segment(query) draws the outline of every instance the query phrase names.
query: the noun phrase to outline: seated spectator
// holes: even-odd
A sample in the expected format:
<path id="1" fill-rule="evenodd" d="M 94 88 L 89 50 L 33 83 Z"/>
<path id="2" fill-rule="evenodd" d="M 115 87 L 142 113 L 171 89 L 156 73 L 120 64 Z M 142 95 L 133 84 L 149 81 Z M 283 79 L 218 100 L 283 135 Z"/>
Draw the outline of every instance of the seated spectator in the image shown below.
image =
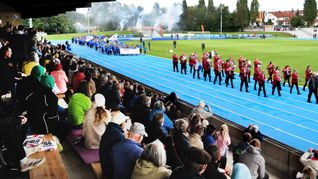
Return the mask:
<path id="1" fill-rule="evenodd" d="M 143 124 L 147 127 L 148 127 L 150 123 L 147 119 L 151 110 L 150 107 L 151 102 L 151 98 L 148 97 L 144 95 L 141 95 L 137 100 L 133 108 L 133 110 L 131 114 L 131 118 L 133 122 L 138 122 Z"/>
<path id="2" fill-rule="evenodd" d="M 79 128 L 82 126 L 84 120 L 84 116 L 87 110 L 88 111 L 91 107 L 91 101 L 89 97 L 89 89 L 88 82 L 86 81 L 82 81 L 80 84 L 78 89 L 76 93 L 71 96 L 68 106 L 68 113 L 69 119 L 71 123 L 74 127 Z"/>
<path id="3" fill-rule="evenodd" d="M 202 141 L 204 145 L 204 149 L 207 149 L 208 147 L 208 146 L 216 144 L 216 142 L 213 136 L 214 136 L 215 128 L 212 124 L 209 124 L 206 129 L 205 133 L 202 137 Z"/>
<path id="4" fill-rule="evenodd" d="M 62 68 L 62 65 L 60 64 L 56 64 L 53 69 L 53 70 L 50 74 L 54 77 L 55 83 L 56 84 L 59 91 L 59 94 L 64 94 L 67 90 L 67 86 L 68 78 Z"/>
<path id="5" fill-rule="evenodd" d="M 151 121 L 152 121 L 154 116 L 158 113 L 162 113 L 164 117 L 164 122 L 163 126 L 164 126 L 166 131 L 167 131 L 168 134 L 169 132 L 173 127 L 173 123 L 170 119 L 165 113 L 166 108 L 165 110 L 164 103 L 161 101 L 156 101 L 154 105 L 154 108 L 149 114 L 148 120 Z"/>
<path id="6" fill-rule="evenodd" d="M 171 135 L 167 139 L 165 143 L 167 151 L 168 165 L 174 168 L 183 164 L 184 160 L 184 151 L 190 147 L 191 147 L 189 136 L 187 132 L 188 125 L 188 121 L 185 119 L 179 119 L 175 121 L 173 131 L 172 129 Z"/>
<path id="7" fill-rule="evenodd" d="M 192 134 L 190 134 L 190 143 L 192 147 L 196 147 L 200 149 L 204 149 L 204 145 L 201 139 L 201 137 L 202 137 L 204 133 L 204 129 L 203 125 L 197 125 L 194 130 Z"/>
<path id="8" fill-rule="evenodd" d="M 99 152 L 101 166 L 103 174 L 106 178 L 113 178 L 113 173 L 112 162 L 110 154 L 111 150 L 115 144 L 125 139 L 125 136 L 124 131 L 126 127 L 126 121 L 130 118 L 119 111 L 116 111 L 111 113 L 112 119 L 111 117 L 111 122 L 108 123 L 106 130 L 102 136 L 100 143 Z"/>
<path id="9" fill-rule="evenodd" d="M 29 59 L 29 60 L 23 63 L 22 71 L 25 75 L 29 76 L 30 75 L 33 68 L 35 66 L 39 65 L 39 58 L 37 53 L 33 52 L 31 52 Z"/>
<path id="10" fill-rule="evenodd" d="M 163 144 L 158 140 L 155 141 L 147 145 L 144 150 L 140 157 L 136 162 L 131 178 L 132 179 L 168 179 L 171 174 L 171 170 L 167 169 L 165 165 L 166 165 L 166 160 L 167 158 L 165 149 Z"/>
<path id="11" fill-rule="evenodd" d="M 269 177 L 265 169 L 265 160 L 263 156 L 261 154 L 261 144 L 259 140 L 258 139 L 254 139 L 250 142 L 251 146 L 248 147 L 247 151 L 240 156 L 238 162 L 244 163 L 249 169 L 251 174 L 251 178 L 254 179 L 268 179 Z"/>
<path id="12" fill-rule="evenodd" d="M 115 82 L 112 86 L 112 88 L 110 92 L 110 108 L 124 108 L 121 103 L 121 98 L 120 94 L 121 86 L 119 82 Z"/>
<path id="13" fill-rule="evenodd" d="M 133 171 L 133 169 L 137 159 L 139 159 L 139 158 L 143 151 L 141 144 L 142 141 L 144 136 L 148 137 L 147 136 L 144 125 L 140 123 L 135 122 L 131 127 L 128 133 L 128 138 L 118 143 L 112 148 L 111 152 L 111 156 L 113 171 L 113 178 L 115 179 L 128 178 L 126 179 L 131 178 L 131 175 Z"/>
<path id="14" fill-rule="evenodd" d="M 185 150 L 185 158 L 184 165 L 181 167 L 176 168 L 172 173 L 170 177 L 170 179 L 205 179 L 202 175 L 205 171 L 207 167 L 207 164 L 210 162 L 211 158 L 209 154 L 205 151 L 201 149 L 199 149 L 195 147 L 191 147 Z"/>
<path id="15" fill-rule="evenodd" d="M 207 151 L 211 157 L 211 161 L 209 162 L 207 167 L 203 175 L 205 178 L 210 179 L 208 178 L 226 179 L 227 177 L 225 173 L 226 172 L 220 172 L 221 169 L 219 169 L 220 161 L 221 157 L 220 152 L 217 146 L 218 145 L 211 145 L 207 148 L 206 152 Z"/>
<path id="16" fill-rule="evenodd" d="M 173 105 L 178 106 L 178 98 L 175 92 L 170 93 L 168 96 L 167 95 L 164 99 L 164 103 L 166 107 L 167 106 Z"/>
<path id="17" fill-rule="evenodd" d="M 193 109 L 191 113 L 192 114 L 196 114 L 200 115 L 203 119 L 206 119 L 213 116 L 213 113 L 212 113 L 210 105 L 206 105 L 203 101 L 200 101 L 197 107 L 193 108 Z"/>
<path id="18" fill-rule="evenodd" d="M 169 134 L 163 129 L 164 118 L 162 113 L 157 113 L 154 117 L 153 121 L 151 121 L 150 126 L 146 128 L 146 130 L 149 135 L 144 141 L 145 143 L 149 143 L 155 141 L 157 139 L 164 141 L 166 136 Z"/>
<path id="19" fill-rule="evenodd" d="M 307 152 L 306 152 L 301 156 L 300 161 L 305 167 L 309 167 L 311 168 L 314 175 L 316 178 L 318 175 L 318 150 L 314 150 L 311 148 L 309 148 Z"/>
<path id="20" fill-rule="evenodd" d="M 231 140 L 229 134 L 228 126 L 226 124 L 222 124 L 219 131 L 216 134 L 216 142 L 218 147 L 220 151 L 221 157 L 220 164 L 220 168 L 225 169 L 227 161 L 228 146 L 231 144 Z"/>
<path id="21" fill-rule="evenodd" d="M 234 163 L 232 174 L 231 179 L 251 179 L 251 175 L 249 170 L 245 164 L 241 163 L 236 163 L 235 165 Z"/>
<path id="22" fill-rule="evenodd" d="M 250 141 L 252 140 L 252 137 L 250 133 L 247 132 L 243 134 L 243 141 L 238 144 L 237 145 L 233 147 L 233 159 L 234 163 L 237 163 L 238 161 L 239 156 L 243 154 L 247 149 L 250 145 Z"/>
<path id="23" fill-rule="evenodd" d="M 68 77 L 70 80 L 71 86 L 72 84 L 72 80 L 74 75 L 77 71 L 78 69 L 78 65 L 75 61 L 71 60 L 70 69 L 69 67 L 68 73 Z"/>
<path id="24" fill-rule="evenodd" d="M 85 69 L 84 67 L 80 67 L 78 71 L 74 73 L 72 80 L 72 87 L 75 93 L 78 91 L 79 85 L 80 85 L 81 81 L 85 79 L 85 76 L 84 71 L 85 73 Z M 89 97 L 89 92 L 88 95 Z"/>
<path id="25" fill-rule="evenodd" d="M 259 130 L 259 127 L 258 126 L 254 124 L 250 124 L 247 129 L 244 130 L 244 134 L 245 132 L 249 132 L 252 136 L 252 139 L 258 139 L 261 143 L 263 140 L 263 136 Z"/>
<path id="26" fill-rule="evenodd" d="M 92 106 L 85 114 L 82 134 L 84 138 L 84 143 L 86 148 L 91 149 L 99 149 L 101 138 L 105 131 L 108 123 L 111 119 L 111 115 L 110 111 L 106 110 L 105 107 L 105 99 L 103 95 L 98 93 L 94 95 L 94 103 Z"/>

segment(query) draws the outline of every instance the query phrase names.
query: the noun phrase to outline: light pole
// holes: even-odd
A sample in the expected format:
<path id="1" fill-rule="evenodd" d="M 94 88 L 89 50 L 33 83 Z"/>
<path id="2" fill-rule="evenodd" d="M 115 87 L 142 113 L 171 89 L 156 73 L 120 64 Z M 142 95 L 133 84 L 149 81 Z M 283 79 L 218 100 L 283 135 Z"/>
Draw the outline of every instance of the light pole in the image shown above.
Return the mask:
<path id="1" fill-rule="evenodd" d="M 88 35 L 90 32 L 90 27 L 89 20 L 89 16 L 90 8 L 88 8 L 87 12 L 88 24 L 88 28 L 87 26 L 88 30 Z"/>
<path id="2" fill-rule="evenodd" d="M 223 4 L 220 4 L 220 9 L 221 13 L 220 20 L 220 33 L 222 37 L 222 25 L 223 27 L 222 20 L 222 13 L 224 6 Z"/>

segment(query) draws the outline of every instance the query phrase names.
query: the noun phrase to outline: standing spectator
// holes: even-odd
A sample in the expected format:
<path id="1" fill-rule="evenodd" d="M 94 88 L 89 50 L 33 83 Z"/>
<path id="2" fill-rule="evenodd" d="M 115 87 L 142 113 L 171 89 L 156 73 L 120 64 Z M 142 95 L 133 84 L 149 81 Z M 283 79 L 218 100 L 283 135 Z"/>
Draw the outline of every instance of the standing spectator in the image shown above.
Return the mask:
<path id="1" fill-rule="evenodd" d="M 173 56 L 172 57 L 173 69 L 174 73 L 175 71 L 179 72 L 178 67 L 178 57 L 175 52 Z"/>
<path id="2" fill-rule="evenodd" d="M 155 141 L 147 145 L 144 150 L 140 157 L 136 162 L 131 178 L 132 179 L 168 179 L 171 174 L 171 170 L 166 168 L 166 162 L 167 158 L 165 149 L 163 144 L 158 140 Z"/>
<path id="3" fill-rule="evenodd" d="M 246 63 L 243 63 L 243 67 L 241 68 L 240 75 L 241 81 L 240 86 L 240 90 L 242 93 L 243 84 L 245 84 L 245 88 L 247 93 L 248 93 L 248 71 L 247 67 L 248 68 Z"/>
<path id="4" fill-rule="evenodd" d="M 205 43 L 203 41 L 201 44 L 201 49 L 203 53 L 205 50 Z"/>
<path id="5" fill-rule="evenodd" d="M 74 128 L 81 128 L 82 125 L 84 120 L 84 116 L 87 110 L 88 111 L 91 107 L 91 101 L 89 97 L 89 85 L 87 81 L 82 81 L 79 85 L 77 92 L 71 96 L 68 106 L 68 113 L 69 119 Z"/>
<path id="6" fill-rule="evenodd" d="M 204 77 L 205 82 L 206 80 L 207 75 L 209 78 L 209 82 L 211 82 L 211 62 L 207 55 L 203 55 L 202 60 L 202 62 L 204 73 L 203 75 Z"/>
<path id="7" fill-rule="evenodd" d="M 279 67 L 277 66 L 273 74 L 274 74 L 272 85 L 273 85 L 272 90 L 272 95 L 274 95 L 275 89 L 276 87 L 277 89 L 279 97 L 280 95 L 281 97 L 281 92 L 280 94 L 281 89 L 281 85 L 280 81 L 281 83 L 281 78 L 279 70 Z"/>
<path id="8" fill-rule="evenodd" d="M 306 152 L 301 156 L 300 161 L 304 166 L 304 167 L 308 167 L 312 169 L 313 174 L 315 178 L 318 176 L 318 150 L 314 150 L 311 148 L 309 148 L 307 152 Z"/>
<path id="9" fill-rule="evenodd" d="M 67 91 L 67 86 L 68 78 L 62 68 L 62 65 L 60 64 L 56 64 L 54 67 L 53 71 L 49 74 L 52 75 L 54 78 L 56 86 L 57 84 L 57 88 L 58 88 L 60 93 L 63 94 Z"/>
<path id="10" fill-rule="evenodd" d="M 205 151 L 194 147 L 191 147 L 186 150 L 185 151 L 185 160 L 184 165 L 175 169 L 172 173 L 170 177 L 170 179 L 205 179 L 202 175 L 205 171 L 209 162 L 210 162 L 211 158 L 209 154 Z"/>
<path id="11" fill-rule="evenodd" d="M 244 163 L 249 169 L 251 174 L 251 178 L 254 179 L 268 179 L 269 177 L 265 169 L 265 160 L 263 156 L 261 154 L 261 144 L 259 140 L 258 139 L 254 139 L 249 143 L 252 145 L 247 148 L 247 152 L 242 154 L 239 158 L 239 162 Z"/>
<path id="12" fill-rule="evenodd" d="M 265 71 L 263 71 L 265 70 L 261 71 L 258 77 L 258 81 L 259 87 L 258 92 L 258 96 L 260 96 L 260 91 L 263 90 L 264 96 L 265 97 L 267 97 L 266 93 L 265 82 L 266 78 L 265 75 Z"/>
<path id="13" fill-rule="evenodd" d="M 272 84 L 272 77 L 274 70 L 275 66 L 273 65 L 271 61 L 270 61 L 269 65 L 267 67 L 269 78 L 268 76 L 267 82 L 271 81 Z"/>
<path id="14" fill-rule="evenodd" d="M 175 49 L 177 45 L 177 41 L 175 40 L 173 40 L 173 48 Z"/>
<path id="15" fill-rule="evenodd" d="M 290 80 L 291 74 L 291 70 L 289 65 L 288 65 L 283 69 L 284 81 L 283 86 L 285 86 L 285 82 L 287 81 L 290 88 Z"/>
<path id="16" fill-rule="evenodd" d="M 136 122 L 131 127 L 128 133 L 128 137 L 114 146 L 111 151 L 111 157 L 113 168 L 113 178 L 116 179 L 126 179 L 131 178 L 131 175 L 133 171 L 136 160 L 139 158 L 143 151 L 141 144 L 142 141 L 144 136 L 148 137 L 147 136 L 144 125 Z"/>
<path id="17" fill-rule="evenodd" d="M 150 108 L 151 102 L 151 98 L 144 95 L 141 95 L 137 100 L 134 107 L 132 112 L 131 115 L 132 122 L 138 122 L 143 124 L 147 127 L 148 127 L 150 122 L 148 119 L 149 114 L 151 110 Z"/>
<path id="18" fill-rule="evenodd" d="M 216 134 L 216 141 L 218 148 L 219 148 L 221 157 L 220 162 L 220 168 L 225 169 L 227 160 L 228 147 L 231 143 L 231 140 L 229 134 L 228 126 L 226 124 L 222 124 L 219 131 Z"/>
<path id="19" fill-rule="evenodd" d="M 299 92 L 298 81 L 298 77 L 299 79 L 298 74 L 298 73 L 294 68 L 292 75 L 291 74 L 292 78 L 292 84 L 290 90 L 291 95 L 292 93 L 293 87 L 296 86 L 296 88 L 298 95 L 302 94 Z"/>
<path id="20" fill-rule="evenodd" d="M 312 73 L 311 67 L 308 65 L 305 71 L 305 77 L 306 75 L 305 79 L 305 83 L 303 87 L 303 91 L 305 91 L 305 87 L 307 86 L 309 80 Z"/>
<path id="21" fill-rule="evenodd" d="M 85 114 L 83 126 L 82 135 L 84 138 L 84 143 L 86 148 L 91 149 L 99 149 L 101 138 L 105 131 L 108 123 L 111 119 L 111 115 L 110 111 L 106 110 L 105 107 L 105 99 L 103 95 L 98 93 L 94 95 L 94 103 L 92 106 Z"/>
<path id="22" fill-rule="evenodd" d="M 187 74 L 187 66 L 186 68 L 187 62 L 187 57 L 185 53 L 183 53 L 180 57 L 181 70 L 181 74 L 184 74 L 182 73 Z"/>
<path id="23" fill-rule="evenodd" d="M 191 115 L 194 114 L 200 115 L 203 119 L 206 119 L 213 116 L 213 115 L 210 105 L 206 105 L 204 101 L 200 101 L 197 107 L 193 108 L 192 112 L 191 110 Z"/>
<path id="24" fill-rule="evenodd" d="M 249 132 L 245 132 L 243 135 L 243 141 L 242 141 L 233 147 L 233 163 L 237 163 L 239 158 L 242 154 L 246 152 L 247 149 L 250 145 L 250 141 L 252 140 L 252 136 Z"/>
<path id="25" fill-rule="evenodd" d="M 316 99 L 316 104 L 318 104 L 318 97 L 317 92 L 318 84 L 318 80 L 316 74 L 316 72 L 313 72 L 308 82 L 309 84 L 308 86 L 309 90 L 307 102 L 310 103 L 311 103 L 311 97 L 313 93 Z"/>

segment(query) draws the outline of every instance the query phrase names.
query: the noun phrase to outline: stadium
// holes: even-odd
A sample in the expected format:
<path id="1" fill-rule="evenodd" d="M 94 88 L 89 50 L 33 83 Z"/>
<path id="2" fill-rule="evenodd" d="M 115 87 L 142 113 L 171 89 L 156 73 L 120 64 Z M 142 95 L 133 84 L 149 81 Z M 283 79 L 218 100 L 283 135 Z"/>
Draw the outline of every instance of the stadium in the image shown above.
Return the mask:
<path id="1" fill-rule="evenodd" d="M 318 129 L 318 64 L 315 57 L 318 49 L 317 31 L 318 21 L 316 0 L 289 3 L 288 7 L 280 3 L 266 3 L 262 0 L 240 0 L 236 2 L 212 0 L 177 0 L 167 3 L 118 0 L 114 1 L 38 2 L 34 1 L 17 3 L 9 1 L 0 3 L 0 90 L 1 94 L 0 111 L 0 178 L 131 178 L 135 179 L 150 178 L 237 178 L 241 179 L 258 178 L 316 178 L 318 174 Z"/>

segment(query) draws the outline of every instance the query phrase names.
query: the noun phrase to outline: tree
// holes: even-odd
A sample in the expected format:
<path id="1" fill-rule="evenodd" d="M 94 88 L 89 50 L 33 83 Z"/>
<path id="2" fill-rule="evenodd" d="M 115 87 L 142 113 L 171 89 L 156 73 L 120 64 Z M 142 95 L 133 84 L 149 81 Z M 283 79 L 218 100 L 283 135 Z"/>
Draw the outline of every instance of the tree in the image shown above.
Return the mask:
<path id="1" fill-rule="evenodd" d="M 304 19 L 307 23 L 307 26 L 311 26 L 314 22 L 317 16 L 317 5 L 316 0 L 305 0 L 304 7 Z"/>
<path id="2" fill-rule="evenodd" d="M 209 30 L 210 31 L 216 31 L 217 22 L 216 21 L 216 9 L 214 5 L 213 0 L 209 0 L 208 3 L 207 12 L 204 24 L 205 24 L 205 29 Z"/>
<path id="3" fill-rule="evenodd" d="M 188 26 L 192 23 L 189 23 L 189 19 L 188 14 L 189 14 L 188 12 L 188 8 L 186 0 L 183 0 L 182 5 L 183 11 L 181 15 L 180 16 L 179 25 L 181 29 L 186 30 L 190 30 L 189 27 L 191 26 Z"/>
<path id="4" fill-rule="evenodd" d="M 235 21 L 237 25 L 241 31 L 246 27 L 249 25 L 249 12 L 247 2 L 247 0 L 238 0 L 237 3 L 237 8 L 236 21 Z"/>
<path id="5" fill-rule="evenodd" d="M 207 11 L 205 4 L 205 0 L 199 0 L 199 5 L 198 3 L 196 14 L 195 16 L 196 20 L 196 24 L 194 24 L 196 28 L 194 29 L 198 31 L 201 30 L 201 25 L 204 25 L 205 21 L 205 18 Z"/>
<path id="6" fill-rule="evenodd" d="M 256 23 L 256 19 L 259 13 L 259 5 L 258 0 L 254 0 L 251 2 L 250 17 L 250 21 L 252 25 Z"/>
<path id="7" fill-rule="evenodd" d="M 300 16 L 296 16 L 292 17 L 292 18 L 290 23 L 292 27 L 299 27 L 304 26 L 304 21 L 302 17 Z"/>

